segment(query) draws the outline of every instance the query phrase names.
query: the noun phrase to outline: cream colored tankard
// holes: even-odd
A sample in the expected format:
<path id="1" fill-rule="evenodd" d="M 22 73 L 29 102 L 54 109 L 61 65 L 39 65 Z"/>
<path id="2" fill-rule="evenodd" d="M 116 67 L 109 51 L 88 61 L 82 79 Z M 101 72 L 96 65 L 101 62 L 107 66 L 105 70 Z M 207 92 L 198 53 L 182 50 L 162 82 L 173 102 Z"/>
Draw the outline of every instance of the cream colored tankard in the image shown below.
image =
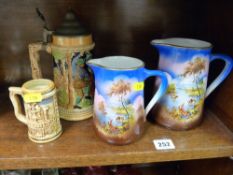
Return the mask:
<path id="1" fill-rule="evenodd" d="M 16 118 L 20 121 L 28 126 L 28 136 L 31 141 L 39 143 L 43 143 L 48 142 L 54 140 L 60 136 L 62 132 L 62 129 L 60 121 L 57 102 L 56 91 L 54 84 L 51 80 L 45 79 L 37 79 L 35 80 L 31 80 L 26 82 L 20 87 L 9 87 L 10 99 L 13 105 Z M 25 115 L 23 114 L 22 105 L 19 96 L 23 96 L 23 102 L 25 111 Z"/>

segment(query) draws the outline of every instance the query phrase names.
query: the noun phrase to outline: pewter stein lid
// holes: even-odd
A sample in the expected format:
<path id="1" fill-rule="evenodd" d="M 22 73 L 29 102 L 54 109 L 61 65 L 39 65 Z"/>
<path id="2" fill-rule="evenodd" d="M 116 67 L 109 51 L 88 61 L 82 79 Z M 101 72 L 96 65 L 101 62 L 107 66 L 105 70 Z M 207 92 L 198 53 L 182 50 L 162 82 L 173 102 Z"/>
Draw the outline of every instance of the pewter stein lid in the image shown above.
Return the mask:
<path id="1" fill-rule="evenodd" d="M 90 33 L 80 22 L 77 17 L 76 13 L 75 13 L 72 9 L 68 10 L 64 18 L 63 22 L 59 28 L 54 31 L 53 35 L 62 36 L 77 36 L 90 35 Z"/>

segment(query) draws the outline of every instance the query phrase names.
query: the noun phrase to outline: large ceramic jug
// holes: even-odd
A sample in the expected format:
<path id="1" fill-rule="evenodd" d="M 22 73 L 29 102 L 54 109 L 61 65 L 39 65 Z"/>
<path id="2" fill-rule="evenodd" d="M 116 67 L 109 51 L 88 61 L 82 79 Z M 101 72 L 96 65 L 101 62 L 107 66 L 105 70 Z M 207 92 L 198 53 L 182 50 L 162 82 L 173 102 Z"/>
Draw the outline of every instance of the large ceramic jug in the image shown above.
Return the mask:
<path id="1" fill-rule="evenodd" d="M 144 64 L 141 60 L 134 58 L 122 56 L 111 56 L 98 59 L 91 59 L 86 63 L 90 66 L 94 73 L 95 79 L 94 113 L 94 125 L 97 133 L 101 138 L 110 143 L 120 145 L 126 144 L 132 142 L 142 134 L 144 123 L 147 119 L 145 117 L 150 110 L 161 96 L 166 92 L 167 84 L 166 74 L 161 71 L 153 70 L 148 70 L 144 68 Z M 159 88 L 147 106 L 145 111 L 144 108 L 144 80 L 150 76 L 159 76 L 161 79 L 161 83 Z"/>
<path id="2" fill-rule="evenodd" d="M 91 34 L 80 24 L 77 20 L 76 14 L 71 10 L 66 14 L 63 24 L 52 35 L 52 43 L 35 43 L 29 44 L 29 50 L 32 72 L 32 77 L 35 79 L 42 77 L 39 61 L 39 56 L 38 52 L 43 49 L 52 54 L 53 58 L 54 66 L 53 70 L 54 74 L 54 80 L 57 90 L 58 101 L 60 117 L 67 120 L 72 120 L 76 121 L 88 118 L 92 116 L 93 98 L 92 76 L 85 62 L 90 59 L 92 56 L 90 52 L 93 49 L 94 45 Z"/>
<path id="3" fill-rule="evenodd" d="M 199 124 L 203 108 L 205 98 L 224 80 L 231 71 L 233 62 L 229 56 L 218 54 L 211 54 L 212 45 L 208 42 L 194 39 L 182 38 L 167 38 L 169 39 L 154 40 L 150 43 L 159 51 L 159 69 L 167 72 L 167 74 L 169 85 L 167 92 L 160 101 L 158 107 L 154 111 L 155 120 L 160 124 L 172 129 L 181 130 L 189 129 Z M 216 79 L 211 83 L 206 90 L 210 62 L 217 59 L 223 60 L 225 63 L 225 67 Z"/>

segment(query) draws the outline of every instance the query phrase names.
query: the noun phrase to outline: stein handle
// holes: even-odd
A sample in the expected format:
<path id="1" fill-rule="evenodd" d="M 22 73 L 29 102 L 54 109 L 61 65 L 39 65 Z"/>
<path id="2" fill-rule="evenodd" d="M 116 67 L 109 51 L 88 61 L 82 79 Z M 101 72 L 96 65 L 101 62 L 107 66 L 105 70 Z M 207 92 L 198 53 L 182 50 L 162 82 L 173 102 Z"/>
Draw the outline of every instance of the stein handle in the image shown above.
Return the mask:
<path id="1" fill-rule="evenodd" d="M 42 76 L 40 64 L 40 59 L 39 52 L 40 50 L 44 50 L 48 52 L 49 53 L 51 53 L 51 48 L 50 44 L 47 44 L 40 42 L 36 43 L 33 43 L 29 44 L 29 56 L 31 64 L 32 73 L 32 77 L 33 79 L 37 79 L 42 78 Z"/>
<path id="2" fill-rule="evenodd" d="M 225 62 L 225 65 L 222 71 L 217 77 L 208 87 L 206 91 L 205 98 L 208 97 L 208 96 L 219 84 L 223 82 L 224 79 L 228 76 L 231 71 L 233 66 L 233 62 L 232 58 L 226 55 L 218 54 L 212 54 L 210 58 L 210 62 L 211 62 L 217 59 L 222 60 Z"/>
<path id="3" fill-rule="evenodd" d="M 23 123 L 27 125 L 27 120 L 25 115 L 23 114 L 22 109 L 22 105 L 20 101 L 19 96 L 20 94 L 22 97 L 22 89 L 18 87 L 9 87 L 9 93 L 10 99 L 12 103 L 14 108 L 14 112 L 17 119 Z"/>
<path id="4" fill-rule="evenodd" d="M 168 81 L 165 73 L 161 71 L 157 70 L 149 70 L 144 68 L 145 78 L 145 79 L 151 76 L 156 76 L 160 77 L 161 81 L 159 88 L 150 101 L 146 107 L 147 108 L 145 110 L 146 116 L 155 104 L 166 92 L 168 85 Z"/>

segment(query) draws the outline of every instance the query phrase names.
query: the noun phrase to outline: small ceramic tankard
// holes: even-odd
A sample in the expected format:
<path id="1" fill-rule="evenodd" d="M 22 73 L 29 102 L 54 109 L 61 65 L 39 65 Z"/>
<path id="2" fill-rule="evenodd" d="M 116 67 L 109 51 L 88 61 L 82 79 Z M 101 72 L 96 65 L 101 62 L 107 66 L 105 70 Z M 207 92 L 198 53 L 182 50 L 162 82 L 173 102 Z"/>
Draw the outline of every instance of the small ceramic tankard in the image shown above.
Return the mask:
<path id="1" fill-rule="evenodd" d="M 54 84 L 51 80 L 43 79 L 39 79 L 33 80 L 28 81 L 21 86 L 23 87 L 9 87 L 10 94 L 10 98 L 13 104 L 15 114 L 17 119 L 28 126 L 28 133 L 29 139 L 33 141 L 33 142 L 42 143 L 51 141 L 57 138 L 61 135 L 62 131 L 57 103 L 56 90 Z M 22 109 L 18 95 L 23 97 L 24 106 L 26 115 L 22 114 Z"/>
<path id="2" fill-rule="evenodd" d="M 159 102 L 158 108 L 155 108 L 154 113 L 156 121 L 160 124 L 172 129 L 181 130 L 189 129 L 200 123 L 204 100 L 227 76 L 231 72 L 233 63 L 231 58 L 229 56 L 218 54 L 211 54 L 212 45 L 208 42 L 194 39 L 182 38 L 167 38 L 169 39 L 154 40 L 150 43 L 159 51 L 159 69 L 168 72 L 167 76 L 168 78 L 169 86 L 166 93 Z M 215 80 L 211 83 L 207 89 L 206 88 L 210 62 L 217 59 L 225 61 L 225 66 L 223 70 Z"/>
<path id="3" fill-rule="evenodd" d="M 87 63 L 93 71 L 95 76 L 95 85 L 94 108 L 94 125 L 97 133 L 101 138 L 110 143 L 120 145 L 127 144 L 133 141 L 141 135 L 143 131 L 143 127 L 145 123 L 146 119 L 145 117 L 150 110 L 161 96 L 166 92 L 167 84 L 166 74 L 161 71 L 153 70 L 148 70 L 144 68 L 144 64 L 141 60 L 134 58 L 122 56 L 111 56 L 98 59 L 89 60 Z M 144 108 L 144 80 L 150 76 L 159 76 L 161 79 L 161 83 L 159 88 L 147 106 L 145 111 Z"/>

